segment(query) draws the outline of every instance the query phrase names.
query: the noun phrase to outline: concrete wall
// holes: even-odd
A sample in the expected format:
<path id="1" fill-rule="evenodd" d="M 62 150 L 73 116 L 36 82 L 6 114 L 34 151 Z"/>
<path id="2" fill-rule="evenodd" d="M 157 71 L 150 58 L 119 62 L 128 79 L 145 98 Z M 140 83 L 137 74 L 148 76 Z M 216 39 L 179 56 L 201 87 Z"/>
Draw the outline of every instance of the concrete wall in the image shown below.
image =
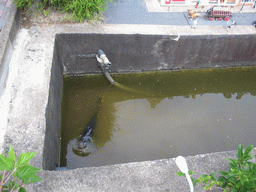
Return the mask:
<path id="1" fill-rule="evenodd" d="M 59 163 L 60 143 L 61 118 L 61 103 L 63 83 L 63 68 L 59 59 L 59 57 L 57 44 L 55 41 L 53 59 L 51 73 L 51 79 L 50 83 L 49 92 L 48 102 L 46 110 L 46 123 L 45 140 L 43 156 L 43 169 L 48 170 L 54 170 L 56 165 Z"/>
<path id="2" fill-rule="evenodd" d="M 183 68 L 222 67 L 226 67 L 248 65 L 255 65 L 256 49 L 256 44 L 254 43 L 256 39 L 255 35 L 240 36 L 238 35 L 234 36 L 230 35 L 220 36 L 183 36 L 177 41 L 171 40 L 169 36 L 153 35 L 145 35 L 99 34 L 59 34 L 57 37 L 60 50 L 58 50 L 60 54 L 67 73 L 75 74 L 84 73 L 95 73 L 100 72 L 95 59 L 88 59 L 77 56 L 84 54 L 95 54 L 100 49 L 106 52 L 109 59 L 112 63 L 111 72 L 132 71 L 140 71 Z"/>
<path id="3" fill-rule="evenodd" d="M 215 67 L 228 67 L 239 66 L 256 65 L 255 57 L 256 57 L 256 35 L 238 36 L 186 36 L 182 37 L 177 41 L 171 40 L 169 36 L 153 35 L 130 35 L 98 34 L 59 34 L 56 35 L 50 87 L 48 104 L 46 112 L 46 130 L 44 152 L 44 161 L 43 168 L 47 170 L 53 170 L 59 159 L 61 116 L 61 109 L 62 83 L 64 74 L 71 75 L 80 75 L 94 73 L 101 73 L 95 58 L 86 58 L 81 55 L 94 54 L 101 48 L 105 52 L 112 63 L 111 72 L 134 72 L 155 70 L 196 68 Z"/>
<path id="4" fill-rule="evenodd" d="M 0 84 L 0 98 L 2 94 L 3 94 L 8 76 L 9 66 L 10 60 L 13 50 L 14 40 L 16 35 L 19 28 L 20 18 L 20 14 L 16 14 L 17 10 L 16 6 L 17 5 L 13 4 L 8 8 L 4 8 L 9 10 L 7 11 L 6 9 L 7 14 L 4 20 L 0 34 Z"/>

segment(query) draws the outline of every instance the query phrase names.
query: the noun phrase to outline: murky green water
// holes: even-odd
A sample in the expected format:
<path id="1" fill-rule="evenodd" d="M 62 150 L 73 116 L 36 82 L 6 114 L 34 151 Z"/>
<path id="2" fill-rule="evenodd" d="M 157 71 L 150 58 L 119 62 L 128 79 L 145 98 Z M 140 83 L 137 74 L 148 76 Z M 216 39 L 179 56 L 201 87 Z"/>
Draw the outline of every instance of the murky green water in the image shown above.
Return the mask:
<path id="1" fill-rule="evenodd" d="M 256 144 L 255 136 L 256 132 L 256 67 L 247 67 L 245 68 L 190 70 L 113 75 L 113 79 L 118 82 L 117 86 L 111 85 L 104 76 L 98 75 L 83 77 L 68 77 L 64 78 L 62 110 L 61 157 L 61 166 L 66 166 L 70 169 L 81 167 L 98 166 L 138 161 L 151 160 L 175 157 L 179 155 L 185 156 L 222 151 L 235 150 L 238 144 Z M 75 142 L 95 113 L 97 117 L 95 129 L 92 137 L 93 143 L 90 147 L 90 152 L 85 155 L 78 154 L 75 149 Z"/>

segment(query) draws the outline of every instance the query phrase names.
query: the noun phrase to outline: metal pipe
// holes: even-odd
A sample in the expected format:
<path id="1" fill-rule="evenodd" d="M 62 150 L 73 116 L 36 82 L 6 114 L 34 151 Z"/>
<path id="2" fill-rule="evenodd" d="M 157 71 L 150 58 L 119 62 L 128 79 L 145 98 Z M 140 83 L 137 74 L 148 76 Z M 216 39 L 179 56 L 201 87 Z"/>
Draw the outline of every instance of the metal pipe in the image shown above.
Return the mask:
<path id="1" fill-rule="evenodd" d="M 104 73 L 106 77 L 110 82 L 112 84 L 114 84 L 114 80 L 110 75 L 108 72 L 106 72 Z"/>
<path id="2" fill-rule="evenodd" d="M 111 63 L 106 56 L 106 55 L 102 50 L 98 50 L 98 54 L 96 54 L 96 58 L 98 62 L 98 63 L 107 79 L 109 80 L 111 84 L 114 84 L 114 80 L 113 79 L 110 75 L 108 71 L 109 67 L 110 69 Z"/>
<path id="3" fill-rule="evenodd" d="M 100 65 L 101 68 L 103 72 L 106 77 L 110 82 L 112 84 L 114 84 L 114 80 L 110 75 L 106 68 L 104 66 Z"/>

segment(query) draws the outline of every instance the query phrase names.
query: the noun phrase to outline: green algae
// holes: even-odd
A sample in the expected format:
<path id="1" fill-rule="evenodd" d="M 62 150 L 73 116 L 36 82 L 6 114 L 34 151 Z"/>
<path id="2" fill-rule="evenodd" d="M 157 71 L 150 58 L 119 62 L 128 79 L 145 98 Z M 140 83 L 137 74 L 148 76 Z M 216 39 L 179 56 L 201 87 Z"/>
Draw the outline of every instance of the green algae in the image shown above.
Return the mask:
<path id="1" fill-rule="evenodd" d="M 244 67 L 242 68 L 200 69 L 196 70 L 163 71 L 121 74 L 113 74 L 112 76 L 115 81 L 118 82 L 119 86 L 112 85 L 107 81 L 103 75 L 92 75 L 80 77 L 64 77 L 64 81 L 62 107 L 62 122 L 61 145 L 61 166 L 66 166 L 67 147 L 69 142 L 80 135 L 87 124 L 96 112 L 98 113 L 96 122 L 96 126 L 93 139 L 98 150 L 111 141 L 114 131 L 118 131 L 119 127 L 115 126 L 116 118 L 115 114 L 117 110 L 116 103 L 121 102 L 138 99 L 146 99 L 150 104 L 151 108 L 155 108 L 160 102 L 166 98 L 170 100 L 176 97 L 191 98 L 195 99 L 206 94 L 222 94 L 224 99 L 228 99 L 233 98 L 240 99 L 245 95 L 256 96 L 256 67 Z M 131 122 L 127 121 L 128 125 Z"/>

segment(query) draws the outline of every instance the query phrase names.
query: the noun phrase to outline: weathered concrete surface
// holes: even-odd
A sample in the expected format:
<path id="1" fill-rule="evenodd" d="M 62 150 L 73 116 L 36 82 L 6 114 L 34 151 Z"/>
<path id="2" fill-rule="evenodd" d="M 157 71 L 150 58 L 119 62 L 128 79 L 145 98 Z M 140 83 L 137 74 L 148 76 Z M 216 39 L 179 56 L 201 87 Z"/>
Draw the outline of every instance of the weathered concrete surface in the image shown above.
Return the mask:
<path id="1" fill-rule="evenodd" d="M 12 75 L 13 74 L 9 75 L 11 69 L 9 67 L 12 54 L 14 45 L 15 38 L 18 30 L 19 30 L 20 18 L 20 14 L 16 14 L 17 12 L 16 6 L 14 4 L 10 4 L 9 6 L 5 8 L 4 12 L 2 13 L 2 17 L 0 21 L 1 26 L 0 37 L 0 107 L 0 123 L 1 121 L 0 130 L 0 152 L 2 152 L 2 148 L 4 141 L 4 137 L 7 124 L 7 119 L 9 106 L 10 94 L 10 89 L 6 89 L 7 83 L 8 75 L 10 76 L 9 78 L 10 80 Z"/>
<path id="2" fill-rule="evenodd" d="M 8 74 L 10 60 L 13 49 L 14 40 L 18 29 L 19 29 L 20 14 L 16 14 L 17 10 L 15 5 L 13 4 L 12 3 L 10 7 L 8 7 L 9 11 L 7 11 L 3 25 L 1 29 L 0 36 L 0 96 L 2 95 L 5 87 Z"/>
<path id="3" fill-rule="evenodd" d="M 28 30 L 23 30 L 18 33 L 26 37 L 22 43 L 18 53 L 16 51 L 15 55 L 19 55 L 15 62 L 11 64 L 10 69 L 15 63 L 17 71 L 13 78 L 7 83 L 10 94 L 8 113 L 8 122 L 6 129 L 4 149 L 7 150 L 11 142 L 18 155 L 24 152 L 39 152 L 30 164 L 39 168 L 43 168 L 43 151 L 45 138 L 46 124 L 46 120 L 45 113 L 48 101 L 48 94 L 50 82 L 51 68 L 55 34 L 60 33 L 96 33 L 119 34 L 136 34 L 175 35 L 174 28 L 167 26 L 133 25 L 106 25 L 102 24 L 94 26 L 82 24 L 74 25 L 44 25 L 40 27 L 33 27 Z M 143 162 L 93 168 L 85 168 L 61 172 L 47 171 L 41 170 L 40 175 L 44 180 L 31 186 L 27 186 L 28 191 L 188 191 L 188 186 L 186 180 L 174 175 L 178 170 L 173 159 L 148 162 Z M 235 152 L 229 152 L 225 153 L 218 153 L 187 158 L 190 169 L 195 171 L 197 175 L 214 171 L 227 170 L 227 164 L 226 157 L 234 157 Z M 183 27 L 176 27 L 181 36 L 188 35 L 193 35 L 248 34 L 256 34 L 256 32 L 253 26 L 237 26 L 228 33 L 224 27 L 211 27 L 205 26 L 196 30 L 192 30 L 188 25 Z M 205 191 L 199 187 L 196 191 Z M 45 150 L 50 150 L 50 148 L 45 148 Z"/>
<path id="4" fill-rule="evenodd" d="M 51 72 L 51 79 L 50 83 L 48 101 L 45 114 L 46 120 L 45 141 L 44 148 L 44 152 L 43 169 L 50 170 L 54 170 L 55 168 L 59 163 L 60 142 L 61 120 L 61 103 L 62 99 L 63 77 L 63 65 L 59 63 L 61 63 L 61 59 L 59 56 L 58 49 L 56 44 L 55 42 L 53 57 Z"/>
<path id="5" fill-rule="evenodd" d="M 189 187 L 185 178 L 177 176 L 175 175 L 179 171 L 175 163 L 175 159 L 162 159 L 164 160 L 149 161 L 116 165 L 78 169 L 58 172 L 41 171 L 39 175 L 45 180 L 36 185 L 28 189 L 32 191 L 75 191 L 110 191 L 108 192 L 133 191 L 180 192 L 189 191 Z M 189 168 L 189 170 L 195 171 L 194 178 L 198 177 L 202 174 L 210 174 L 213 172 L 217 172 L 221 170 L 227 170 L 228 166 L 226 158 L 235 158 L 235 151 L 227 152 L 192 156 L 186 158 Z M 198 192 L 204 191 L 200 185 L 197 185 L 194 190 Z M 213 187 L 213 192 L 223 191 Z"/>
<path id="6" fill-rule="evenodd" d="M 5 18 L 3 23 L 1 23 L 2 27 L 0 34 L 0 99 L 0 115 L 0 123 L 1 121 L 0 130 L 0 152 L 2 151 L 1 146 L 3 145 L 4 141 L 3 136 L 4 136 L 7 124 L 7 120 L 10 96 L 9 89 L 6 89 L 7 81 L 9 73 L 10 67 L 9 67 L 12 54 L 15 40 L 16 34 L 19 28 L 20 14 L 16 14 L 17 10 L 15 6 L 12 3 L 11 5 L 6 13 Z M 3 96 L 4 92 L 6 92 L 5 95 L 4 94 Z"/>
<path id="7" fill-rule="evenodd" d="M 123 71 L 127 72 L 134 71 L 145 71 L 167 69 L 185 69 L 192 68 L 215 67 L 227 67 L 249 65 L 255 65 L 256 49 L 256 44 L 254 43 L 256 39 L 256 35 L 229 35 L 213 36 L 209 35 L 203 36 L 181 36 L 178 41 L 173 40 L 176 36 L 162 35 L 116 34 L 58 34 L 56 39 L 58 50 L 61 59 L 61 65 L 65 66 L 65 73 L 75 74 L 100 72 L 96 59 L 88 59 L 77 55 L 90 54 L 96 54 L 99 49 L 102 49 L 113 64 L 111 68 L 111 72 L 118 72 Z"/>

